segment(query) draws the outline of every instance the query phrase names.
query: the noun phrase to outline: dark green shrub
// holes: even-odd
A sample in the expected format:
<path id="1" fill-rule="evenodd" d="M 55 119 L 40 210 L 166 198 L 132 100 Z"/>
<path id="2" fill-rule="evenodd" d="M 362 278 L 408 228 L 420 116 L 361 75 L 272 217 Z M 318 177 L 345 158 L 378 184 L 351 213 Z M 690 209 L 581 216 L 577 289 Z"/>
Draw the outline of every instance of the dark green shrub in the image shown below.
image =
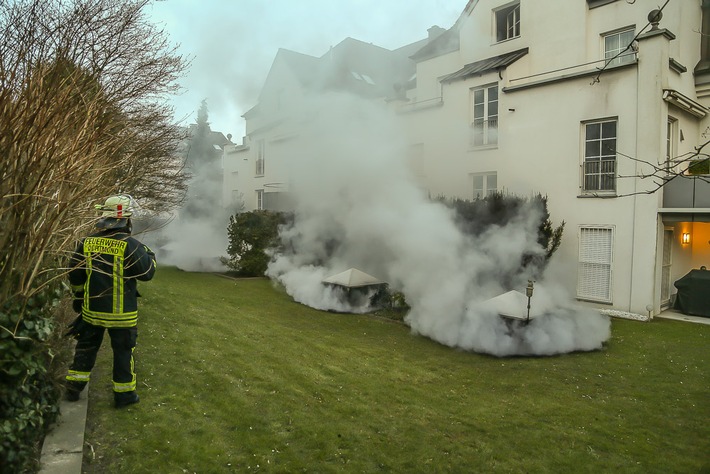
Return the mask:
<path id="1" fill-rule="evenodd" d="M 54 316 L 62 295 L 61 287 L 55 284 L 46 288 L 28 299 L 16 298 L 6 301 L 0 309 L 0 472 L 33 472 L 37 470 L 42 442 L 50 424 L 55 421 L 59 413 L 58 400 L 61 392 L 56 372 L 65 370 L 65 362 L 55 371 L 57 350 L 57 326 Z"/>
<path id="2" fill-rule="evenodd" d="M 691 162 L 688 171 L 689 175 L 705 175 L 710 174 L 710 159 L 706 159 L 702 160 L 695 160 Z"/>
<path id="3" fill-rule="evenodd" d="M 278 227 L 286 222 L 287 217 L 284 213 L 261 210 L 256 211 L 244 212 L 230 217 L 230 222 L 228 228 L 229 245 L 227 249 L 229 259 L 223 259 L 223 263 L 240 276 L 263 276 L 266 270 L 270 259 L 265 250 L 278 245 Z"/>
<path id="4" fill-rule="evenodd" d="M 537 242 L 545 251 L 543 256 L 527 254 L 523 254 L 517 274 L 528 273 L 533 279 L 543 271 L 551 257 L 560 245 L 565 223 L 563 222 L 557 227 L 553 226 L 547 206 L 547 197 L 538 194 L 529 198 L 506 194 L 499 192 L 474 201 L 457 199 L 449 201 L 439 198 L 446 204 L 455 210 L 458 227 L 466 234 L 475 237 L 482 234 L 493 226 L 505 226 L 523 213 L 539 211 L 540 221 L 537 229 Z M 512 280 L 517 275 L 499 275 L 499 279 L 505 284 Z"/>

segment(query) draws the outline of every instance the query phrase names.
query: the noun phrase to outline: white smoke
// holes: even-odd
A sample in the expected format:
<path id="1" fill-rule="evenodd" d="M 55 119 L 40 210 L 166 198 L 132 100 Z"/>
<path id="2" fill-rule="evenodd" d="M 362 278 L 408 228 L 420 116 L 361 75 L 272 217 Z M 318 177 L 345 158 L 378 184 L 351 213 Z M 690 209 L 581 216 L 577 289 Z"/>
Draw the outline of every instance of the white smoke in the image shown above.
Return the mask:
<path id="1" fill-rule="evenodd" d="M 229 221 L 230 209 L 223 209 L 221 196 L 222 184 L 222 172 L 219 157 L 213 150 L 212 143 L 206 134 L 200 146 L 194 146 L 198 140 L 196 131 L 191 138 L 182 158 L 186 160 L 185 166 L 189 175 L 188 190 L 181 208 L 172 214 L 165 224 L 148 236 L 151 247 L 156 253 L 160 264 L 176 266 L 184 271 L 211 272 L 225 271 L 226 267 L 221 261 L 221 257 L 225 257 L 228 244 L 227 228 Z M 205 143 L 208 147 L 205 152 Z"/>
<path id="2" fill-rule="evenodd" d="M 329 94 L 311 102 L 314 109 L 303 115 L 312 118 L 292 146 L 293 186 L 297 200 L 296 224 L 282 230 L 281 236 L 290 252 L 274 256 L 266 274 L 282 283 L 295 300 L 315 308 L 348 311 L 332 288 L 321 283 L 324 278 L 350 268 L 355 267 L 388 282 L 391 288 L 403 292 L 411 309 L 405 319 L 414 331 L 449 346 L 501 356 L 519 354 L 551 354 L 600 348 L 611 332 L 608 318 L 596 312 L 576 310 L 553 282 L 536 282 L 534 300 L 537 310 L 544 312 L 526 325 L 507 323 L 485 305 L 485 301 L 510 289 L 501 287 L 500 278 L 518 269 L 523 254 L 540 254 L 543 250 L 536 241 L 540 212 L 531 206 L 525 208 L 505 226 L 492 228 L 476 238 L 464 235 L 455 224 L 453 212 L 441 203 L 430 200 L 415 182 L 406 161 L 408 149 L 404 133 L 388 113 L 378 106 L 343 95 Z M 524 288 L 528 277 L 522 274 L 514 286 Z"/>
<path id="3" fill-rule="evenodd" d="M 203 218 L 196 217 L 176 218 L 161 231 L 162 240 L 157 249 L 159 263 L 166 265 L 173 265 L 185 271 L 204 272 L 218 272 L 225 271 L 225 266 L 221 263 L 220 258 L 225 255 L 228 244 L 226 227 L 228 223 L 223 219 L 213 219 L 210 215 Z"/>

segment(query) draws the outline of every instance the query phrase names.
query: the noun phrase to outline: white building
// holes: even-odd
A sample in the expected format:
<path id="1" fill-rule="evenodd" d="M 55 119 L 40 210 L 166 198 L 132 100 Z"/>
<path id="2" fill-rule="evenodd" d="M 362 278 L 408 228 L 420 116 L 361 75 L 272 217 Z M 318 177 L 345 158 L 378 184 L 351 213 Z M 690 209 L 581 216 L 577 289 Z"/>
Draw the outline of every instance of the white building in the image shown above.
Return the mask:
<path id="1" fill-rule="evenodd" d="M 710 264 L 710 184 L 701 163 L 691 176 L 688 165 L 705 158 L 710 146 L 697 151 L 708 139 L 710 92 L 710 1 L 692 0 L 665 2 L 660 16 L 656 0 L 515 0 L 469 0 L 456 24 L 448 30 L 433 28 L 428 39 L 393 52 L 348 39 L 319 59 L 284 50 L 278 53 L 257 105 L 245 114 L 247 135 L 244 144 L 225 149 L 225 201 L 243 199 L 246 210 L 288 208 L 289 165 L 287 144 L 303 120 L 286 111 L 298 110 L 298 101 L 306 100 L 316 77 L 329 77 L 328 87 L 342 87 L 379 102 L 396 113 L 410 134 L 412 168 L 429 194 L 472 199 L 500 189 L 519 195 L 546 194 L 552 219 L 566 221 L 562 244 L 556 256 L 576 268 L 576 298 L 599 307 L 655 315 L 670 304 L 675 281 L 691 269 Z M 323 69 L 337 63 L 338 67 L 323 75 Z"/>

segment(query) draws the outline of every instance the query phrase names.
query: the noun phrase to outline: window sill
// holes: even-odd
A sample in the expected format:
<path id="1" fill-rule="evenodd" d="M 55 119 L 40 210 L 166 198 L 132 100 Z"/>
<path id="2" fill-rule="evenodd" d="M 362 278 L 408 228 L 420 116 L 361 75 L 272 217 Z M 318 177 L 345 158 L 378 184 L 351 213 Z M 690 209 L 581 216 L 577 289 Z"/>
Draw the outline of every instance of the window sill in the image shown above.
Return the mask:
<path id="1" fill-rule="evenodd" d="M 577 198 L 583 199 L 590 198 L 608 199 L 612 198 L 616 198 L 619 196 L 615 193 L 605 193 L 602 192 L 598 193 L 586 193 L 578 195 Z"/>
<path id="2" fill-rule="evenodd" d="M 490 144 L 492 145 L 487 145 L 469 146 L 468 151 L 471 152 L 478 151 L 493 150 L 498 149 L 498 144 Z"/>
<path id="3" fill-rule="evenodd" d="M 611 301 L 588 298 L 577 296 L 575 299 L 578 301 L 591 303 L 600 304 L 611 306 L 613 305 L 613 302 Z"/>
<path id="4" fill-rule="evenodd" d="M 499 41 L 495 41 L 493 44 L 493 45 L 497 45 L 513 41 L 520 38 L 521 36 L 520 35 L 513 37 L 504 39 Z"/>

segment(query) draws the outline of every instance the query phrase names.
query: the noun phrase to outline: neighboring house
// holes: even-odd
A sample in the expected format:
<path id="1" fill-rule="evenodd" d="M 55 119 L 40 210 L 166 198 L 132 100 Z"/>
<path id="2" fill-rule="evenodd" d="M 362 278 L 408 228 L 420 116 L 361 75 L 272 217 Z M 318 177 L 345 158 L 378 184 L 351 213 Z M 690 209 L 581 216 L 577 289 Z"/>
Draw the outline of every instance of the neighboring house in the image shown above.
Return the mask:
<path id="1" fill-rule="evenodd" d="M 179 150 L 181 156 L 184 158 L 186 166 L 191 166 L 193 162 L 198 162 L 204 160 L 210 161 L 214 160 L 221 161 L 225 147 L 232 144 L 231 139 L 231 133 L 226 136 L 221 132 L 211 130 L 209 125 L 205 125 L 206 129 L 204 132 L 204 144 L 200 145 L 204 148 L 200 150 L 195 150 L 193 143 L 200 132 L 198 124 L 192 124 L 184 128 L 184 138 Z"/>
<path id="2" fill-rule="evenodd" d="M 223 198 L 225 205 L 242 202 L 246 210 L 259 209 L 281 210 L 290 208 L 289 183 L 292 149 L 291 139 L 297 136 L 305 118 L 299 115 L 303 110 L 303 101 L 307 100 L 312 92 L 319 94 L 326 91 L 346 91 L 367 100 L 403 98 L 407 87 L 411 87 L 416 65 L 409 57 L 426 44 L 427 39 L 392 51 L 348 37 L 319 58 L 281 49 L 277 53 L 258 100 L 258 104 L 243 115 L 246 121 L 246 136 L 242 145 L 226 146 L 224 158 L 224 185 Z M 442 28 L 434 27 L 430 32 L 431 39 L 444 32 Z"/>
<path id="3" fill-rule="evenodd" d="M 378 101 L 398 114 L 411 136 L 411 162 L 420 183 L 430 194 L 473 199 L 500 190 L 524 196 L 539 192 L 547 196 L 552 219 L 567 222 L 557 258 L 573 269 L 569 279 L 576 282 L 576 297 L 592 306 L 655 315 L 671 304 L 675 281 L 692 269 L 710 264 L 710 186 L 707 165 L 686 162 L 710 136 L 710 1 L 665 1 L 661 19 L 651 12 L 659 7 L 655 0 L 515 0 L 470 0 L 452 29 L 436 30 L 409 55 L 416 69 L 403 62 L 403 73 L 387 72 L 392 90 L 367 93 L 367 77 L 376 74 L 365 57 L 342 68 L 329 87 L 345 87 L 351 76 L 363 90 L 357 92 Z M 285 160 L 289 137 L 295 132 L 293 118 L 279 114 L 281 101 L 304 101 L 315 71 L 356 41 L 348 39 L 319 59 L 283 50 L 279 51 L 256 107 L 245 114 L 247 133 L 244 145 L 225 149 L 225 175 L 225 200 L 233 189 L 244 194 L 245 209 L 272 208 L 269 193 L 288 190 L 289 163 Z"/>

